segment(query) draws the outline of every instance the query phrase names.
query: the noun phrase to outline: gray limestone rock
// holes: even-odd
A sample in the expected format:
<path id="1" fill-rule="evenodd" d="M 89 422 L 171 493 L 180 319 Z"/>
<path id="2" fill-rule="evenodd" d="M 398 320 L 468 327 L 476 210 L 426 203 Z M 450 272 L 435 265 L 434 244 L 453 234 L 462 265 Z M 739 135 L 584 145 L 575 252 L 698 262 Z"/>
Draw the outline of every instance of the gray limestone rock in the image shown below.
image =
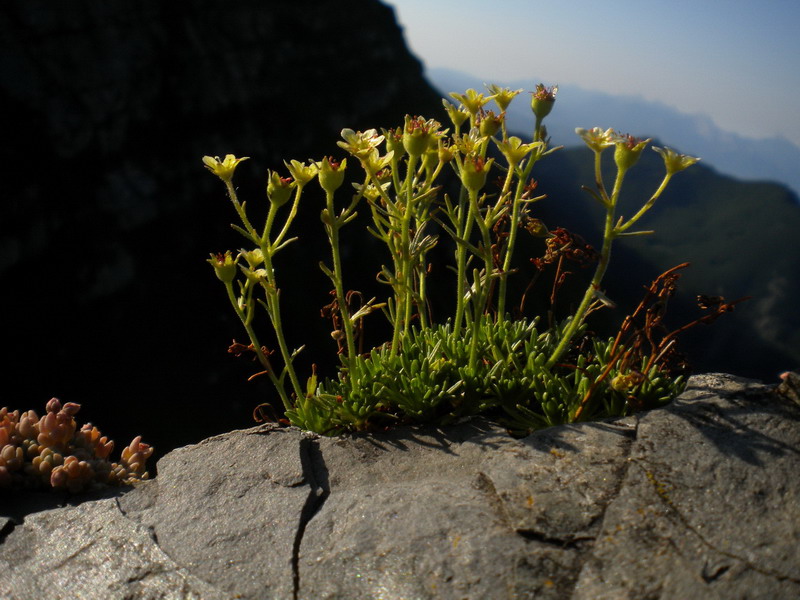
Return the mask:
<path id="1" fill-rule="evenodd" d="M 412 427 L 376 434 L 328 439 L 270 425 L 229 433 L 171 452 L 159 462 L 159 477 L 123 494 L 45 510 L 17 510 L 5 523 L 0 551 L 0 598 L 17 600 L 82 598 L 315 599 L 649 599 L 795 599 L 800 592 L 800 408 L 768 386 L 727 375 L 694 376 L 687 391 L 669 407 L 621 419 L 556 427 L 517 440 L 486 420 L 474 419 L 446 429 Z"/>

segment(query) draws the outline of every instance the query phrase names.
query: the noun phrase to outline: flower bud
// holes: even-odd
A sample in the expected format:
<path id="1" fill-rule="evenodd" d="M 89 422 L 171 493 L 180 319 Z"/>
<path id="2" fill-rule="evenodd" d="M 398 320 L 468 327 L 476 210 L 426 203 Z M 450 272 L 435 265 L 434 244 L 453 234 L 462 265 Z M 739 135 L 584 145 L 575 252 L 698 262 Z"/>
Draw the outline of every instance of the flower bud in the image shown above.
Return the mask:
<path id="1" fill-rule="evenodd" d="M 549 88 L 540 83 L 536 85 L 536 88 L 532 96 L 531 107 L 534 114 L 538 120 L 544 119 L 552 110 L 556 97 L 558 86 L 553 86 Z"/>
<path id="2" fill-rule="evenodd" d="M 450 145 L 446 145 L 442 140 L 439 140 L 438 145 L 438 157 L 439 161 L 443 163 L 447 163 L 453 160 L 456 152 L 456 148 Z"/>
<path id="3" fill-rule="evenodd" d="M 635 165 L 638 161 L 643 150 L 652 139 L 639 140 L 628 134 L 624 135 L 617 135 L 613 138 L 616 146 L 614 157 L 616 165 L 620 171 L 626 171 Z"/>
<path id="4" fill-rule="evenodd" d="M 411 117 L 406 114 L 403 138 L 403 145 L 407 153 L 411 156 L 418 157 L 424 154 L 438 138 L 438 131 L 440 124 L 436 121 L 432 119 L 425 120 L 423 117 Z"/>
<path id="5" fill-rule="evenodd" d="M 502 113 L 496 117 L 492 111 L 489 111 L 482 115 L 479 120 L 478 125 L 481 136 L 486 137 L 491 137 L 500 130 L 503 121 L 506 116 Z"/>
<path id="6" fill-rule="evenodd" d="M 462 110 L 443 98 L 442 102 L 447 113 L 451 121 L 457 129 L 471 116 L 466 110 Z"/>
<path id="7" fill-rule="evenodd" d="M 211 258 L 206 260 L 211 264 L 215 271 L 216 276 L 225 283 L 230 283 L 235 279 L 237 272 L 238 255 L 235 260 L 229 250 L 224 253 L 211 254 Z"/>
<path id="8" fill-rule="evenodd" d="M 389 152 L 394 154 L 393 155 L 396 159 L 400 159 L 405 153 L 405 149 L 403 143 L 403 127 L 398 127 L 396 128 L 387 130 L 383 129 L 382 132 L 386 142 L 387 156 Z"/>
<path id="9" fill-rule="evenodd" d="M 469 190 L 475 192 L 479 191 L 485 185 L 488 173 L 495 159 L 490 159 L 486 162 L 481 156 L 469 156 L 464 158 L 461 174 L 462 185 Z"/>
<path id="10" fill-rule="evenodd" d="M 343 184 L 346 165 L 346 158 L 339 163 L 332 158 L 325 157 L 321 162 L 317 163 L 318 171 L 318 177 L 320 185 L 328 194 L 333 194 Z"/>
<path id="11" fill-rule="evenodd" d="M 281 178 L 277 172 L 270 171 L 268 176 L 267 193 L 269 201 L 279 207 L 286 203 L 290 198 L 293 190 L 297 184 L 292 178 Z"/>

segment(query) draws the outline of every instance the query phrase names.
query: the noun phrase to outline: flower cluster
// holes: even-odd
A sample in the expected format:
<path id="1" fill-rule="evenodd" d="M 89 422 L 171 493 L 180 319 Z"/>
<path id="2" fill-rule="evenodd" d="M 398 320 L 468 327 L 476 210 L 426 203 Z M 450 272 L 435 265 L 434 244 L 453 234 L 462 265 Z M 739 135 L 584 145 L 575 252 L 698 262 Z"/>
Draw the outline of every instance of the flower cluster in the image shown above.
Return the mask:
<path id="1" fill-rule="evenodd" d="M 324 434 L 373 429 L 415 420 L 446 422 L 481 412 L 503 413 L 508 428 L 518 432 L 562 422 L 622 414 L 668 401 L 683 387 L 683 379 L 668 368 L 663 348 L 652 348 L 652 353 L 612 340 L 608 344 L 587 334 L 586 316 L 612 304 L 601 287 L 615 239 L 652 232 L 629 230 L 652 208 L 673 175 L 699 160 L 657 147 L 667 170 L 660 185 L 630 218 L 616 215 L 624 179 L 650 142 L 602 128 L 575 131 L 594 152 L 595 188 L 585 188 L 606 210 L 602 247 L 596 251 L 562 228 L 551 231 L 530 213 L 544 195 L 534 197 L 533 166 L 558 148 L 551 147 L 543 121 L 554 108 L 558 87 L 539 84 L 531 94 L 532 132 L 528 140 L 508 134 L 505 111 L 521 91 L 487 85 L 488 95 L 471 89 L 442 100 L 453 129 L 426 117 L 406 115 L 402 124 L 391 129 L 342 130 L 337 146 L 349 154 L 347 158 L 324 157 L 321 161 L 285 162 L 291 177 L 268 173 L 268 212 L 264 225 L 253 224 L 232 183 L 233 170 L 245 158 L 205 156 L 202 163 L 224 182 L 240 223 L 232 226 L 248 241 L 248 249 L 214 254 L 209 260 L 249 338 L 249 345 L 235 343 L 232 352 L 252 351 L 262 370 L 275 386 L 289 424 Z M 330 247 L 330 261 L 318 265 L 332 283 L 334 300 L 321 311 L 331 322 L 341 366 L 336 377 L 320 380 L 314 370 L 304 386 L 293 362 L 304 346 L 292 350 L 286 342 L 274 259 L 296 237 L 288 237 L 304 187 L 315 178 L 326 195 L 320 215 Z M 359 210 L 372 216 L 367 231 L 386 247 L 376 280 L 388 287 L 385 301 L 365 297 L 344 285 L 341 236 Z M 533 265 L 557 264 L 548 318 L 525 318 L 510 298 L 524 272 L 513 256 L 522 232 L 543 240 L 547 253 Z M 552 306 L 567 272 L 561 269 L 565 260 L 594 266 L 594 275 L 571 313 L 558 323 Z M 455 293 L 450 299 L 452 311 L 435 323 L 429 289 L 439 271 L 432 268 L 430 255 L 440 259 L 449 252 Z M 390 323 L 392 338 L 364 353 L 363 319 L 380 308 Z M 266 309 L 277 349 L 263 345 L 253 324 L 258 306 Z M 613 146 L 616 171 L 613 185 L 606 186 L 600 155 Z M 460 182 L 460 192 L 446 191 L 448 181 Z M 499 113 L 486 109 L 492 101 Z M 441 251 L 431 252 L 443 238 Z"/>
<path id="2" fill-rule="evenodd" d="M 94 485 L 126 485 L 150 477 L 145 470 L 146 462 L 154 449 L 141 441 L 141 436 L 137 436 L 123 451 L 120 462 L 111 462 L 109 458 L 115 444 L 89 422 L 78 429 L 75 417 L 81 406 L 74 403 L 63 404 L 55 397 L 46 403 L 46 414 L 40 418 L 35 411 L 9 411 L 5 406 L 0 411 L 0 488 L 18 487 L 64 489 L 74 493 L 84 490 Z"/>

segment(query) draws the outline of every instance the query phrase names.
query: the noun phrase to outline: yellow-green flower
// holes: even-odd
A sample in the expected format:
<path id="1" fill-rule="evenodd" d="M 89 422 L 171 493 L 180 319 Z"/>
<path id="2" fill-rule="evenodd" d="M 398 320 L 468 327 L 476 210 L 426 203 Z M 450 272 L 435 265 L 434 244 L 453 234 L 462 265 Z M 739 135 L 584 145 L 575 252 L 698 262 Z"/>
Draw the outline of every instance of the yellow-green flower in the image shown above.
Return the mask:
<path id="1" fill-rule="evenodd" d="M 490 137 L 499 131 L 505 118 L 505 113 L 502 113 L 496 117 L 493 111 L 489 111 L 485 113 L 482 112 L 478 120 L 478 125 L 481 135 L 485 137 Z"/>
<path id="2" fill-rule="evenodd" d="M 643 140 L 638 139 L 629 134 L 622 135 L 614 135 L 613 139 L 616 147 L 614 157 L 617 167 L 622 171 L 630 169 L 638 161 L 643 150 L 651 140 L 651 138 Z"/>
<path id="3" fill-rule="evenodd" d="M 344 140 L 337 142 L 337 144 L 359 159 L 363 159 L 367 157 L 373 149 L 380 145 L 385 139 L 383 135 L 378 135 L 377 129 L 370 129 L 365 132 L 356 132 L 351 129 L 346 128 L 341 131 L 341 135 Z"/>
<path id="4" fill-rule="evenodd" d="M 457 129 L 459 127 L 469 118 L 469 113 L 465 110 L 460 109 L 445 99 L 442 99 L 443 105 L 451 121 Z"/>
<path id="5" fill-rule="evenodd" d="M 403 135 L 403 146 L 410 156 L 418 157 L 425 153 L 430 147 L 435 145 L 436 141 L 441 135 L 439 131 L 440 124 L 433 119 L 426 120 L 422 117 L 411 117 L 406 114 Z"/>
<path id="6" fill-rule="evenodd" d="M 389 130 L 383 129 L 381 130 L 386 142 L 386 148 L 388 152 L 394 152 L 394 158 L 399 159 L 405 154 L 405 149 L 403 145 L 403 127 L 397 127 Z"/>
<path id="7" fill-rule="evenodd" d="M 576 134 L 581 137 L 589 148 L 596 152 L 601 152 L 606 148 L 615 145 L 615 132 L 610 128 L 604 131 L 600 127 L 595 127 L 590 130 L 579 128 L 575 129 Z"/>
<path id="8" fill-rule="evenodd" d="M 482 107 L 490 101 L 490 98 L 484 97 L 484 94 L 480 93 L 473 89 L 468 89 L 464 94 L 454 93 L 450 93 L 449 95 L 460 102 L 473 117 L 478 114 Z"/>
<path id="9" fill-rule="evenodd" d="M 235 169 L 240 162 L 248 159 L 250 157 L 244 157 L 238 158 L 231 154 L 227 154 L 223 161 L 218 157 L 204 156 L 202 160 L 206 167 L 208 169 L 226 183 L 230 183 L 234 174 Z"/>
<path id="10" fill-rule="evenodd" d="M 480 146 L 484 139 L 480 134 L 479 128 L 475 127 L 470 130 L 468 134 L 462 134 L 461 136 L 454 138 L 454 143 L 459 152 L 465 155 L 468 155 L 478 151 Z"/>
<path id="11" fill-rule="evenodd" d="M 368 154 L 361 158 L 364 168 L 370 173 L 377 173 L 383 169 L 391 165 L 394 153 L 394 151 L 390 151 L 385 155 L 381 156 L 377 148 L 372 148 Z"/>
<path id="12" fill-rule="evenodd" d="M 318 165 L 312 161 L 307 165 L 296 160 L 292 160 L 288 162 L 283 161 L 298 186 L 303 187 L 317 176 L 318 172 Z"/>
<path id="13" fill-rule="evenodd" d="M 229 283 L 233 281 L 237 273 L 237 264 L 239 257 L 234 258 L 229 250 L 224 253 L 211 254 L 211 258 L 206 260 L 211 264 L 215 271 L 216 276 L 225 283 Z"/>
<path id="14" fill-rule="evenodd" d="M 244 258 L 250 267 L 254 269 L 264 262 L 264 257 L 263 252 L 260 248 L 256 248 L 252 250 L 239 249 L 239 256 Z"/>
<path id="15" fill-rule="evenodd" d="M 439 161 L 443 163 L 447 163 L 453 160 L 457 151 L 457 150 L 454 146 L 446 144 L 443 140 L 439 140 L 438 143 L 437 152 Z"/>
<path id="16" fill-rule="evenodd" d="M 652 149 L 660 154 L 663 158 L 668 175 L 681 171 L 698 162 L 700 158 L 693 157 L 677 153 L 677 152 L 667 147 L 663 148 L 656 147 L 652 147 Z"/>
<path id="17" fill-rule="evenodd" d="M 317 163 L 319 174 L 319 182 L 321 186 L 327 193 L 332 194 L 343 184 L 346 165 L 346 159 L 342 160 L 341 163 L 336 161 L 332 158 L 324 157 L 322 161 Z"/>
<path id="18" fill-rule="evenodd" d="M 256 284 L 268 284 L 269 280 L 267 270 L 263 268 L 253 268 L 249 266 L 248 267 L 240 266 L 241 270 L 249 281 Z"/>
<path id="19" fill-rule="evenodd" d="M 539 153 L 543 152 L 545 144 L 541 141 L 523 144 L 520 138 L 513 136 L 506 141 L 500 142 L 496 142 L 498 148 L 505 157 L 511 167 L 515 166 L 521 162 L 527 154 L 535 150 Z"/>
<path id="20" fill-rule="evenodd" d="M 484 187 L 490 169 L 495 159 L 490 159 L 486 162 L 481 156 L 468 156 L 464 158 L 461 174 L 462 185 L 469 190 L 476 192 Z"/>
<path id="21" fill-rule="evenodd" d="M 267 193 L 269 201 L 279 207 L 286 203 L 290 198 L 293 190 L 297 184 L 292 178 L 283 178 L 276 172 L 270 171 L 268 176 Z"/>
<path id="22" fill-rule="evenodd" d="M 490 84 L 486 86 L 488 91 L 492 94 L 490 98 L 495 102 L 502 112 L 506 111 L 514 97 L 523 91 L 522 89 L 514 90 L 513 91 L 508 88 L 502 88 L 494 84 Z"/>

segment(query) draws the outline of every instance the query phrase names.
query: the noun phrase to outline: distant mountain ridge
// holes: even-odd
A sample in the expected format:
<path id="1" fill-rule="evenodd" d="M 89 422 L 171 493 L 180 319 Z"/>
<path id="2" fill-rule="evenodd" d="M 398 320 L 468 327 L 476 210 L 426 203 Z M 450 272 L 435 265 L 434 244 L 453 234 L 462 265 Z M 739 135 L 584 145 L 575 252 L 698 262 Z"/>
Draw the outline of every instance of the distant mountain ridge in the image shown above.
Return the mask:
<path id="1" fill-rule="evenodd" d="M 737 179 L 778 182 L 790 187 L 796 199 L 800 193 L 800 148 L 783 138 L 753 139 L 720 129 L 708 116 L 684 114 L 664 104 L 633 96 L 613 95 L 564 84 L 560 86 L 556 109 L 546 120 L 548 132 L 555 144 L 569 146 L 581 145 L 574 131 L 575 127 L 610 127 L 639 136 L 656 137 L 683 153 L 702 157 L 704 164 Z M 508 82 L 489 80 L 454 70 L 441 68 L 427 68 L 426 74 L 431 84 L 446 96 L 452 91 L 463 91 L 469 88 L 484 91 L 484 83 L 494 83 L 516 89 L 530 90 L 539 80 L 532 79 Z M 511 104 L 507 117 L 510 131 L 524 132 L 532 127 L 532 119 L 527 99 Z"/>

